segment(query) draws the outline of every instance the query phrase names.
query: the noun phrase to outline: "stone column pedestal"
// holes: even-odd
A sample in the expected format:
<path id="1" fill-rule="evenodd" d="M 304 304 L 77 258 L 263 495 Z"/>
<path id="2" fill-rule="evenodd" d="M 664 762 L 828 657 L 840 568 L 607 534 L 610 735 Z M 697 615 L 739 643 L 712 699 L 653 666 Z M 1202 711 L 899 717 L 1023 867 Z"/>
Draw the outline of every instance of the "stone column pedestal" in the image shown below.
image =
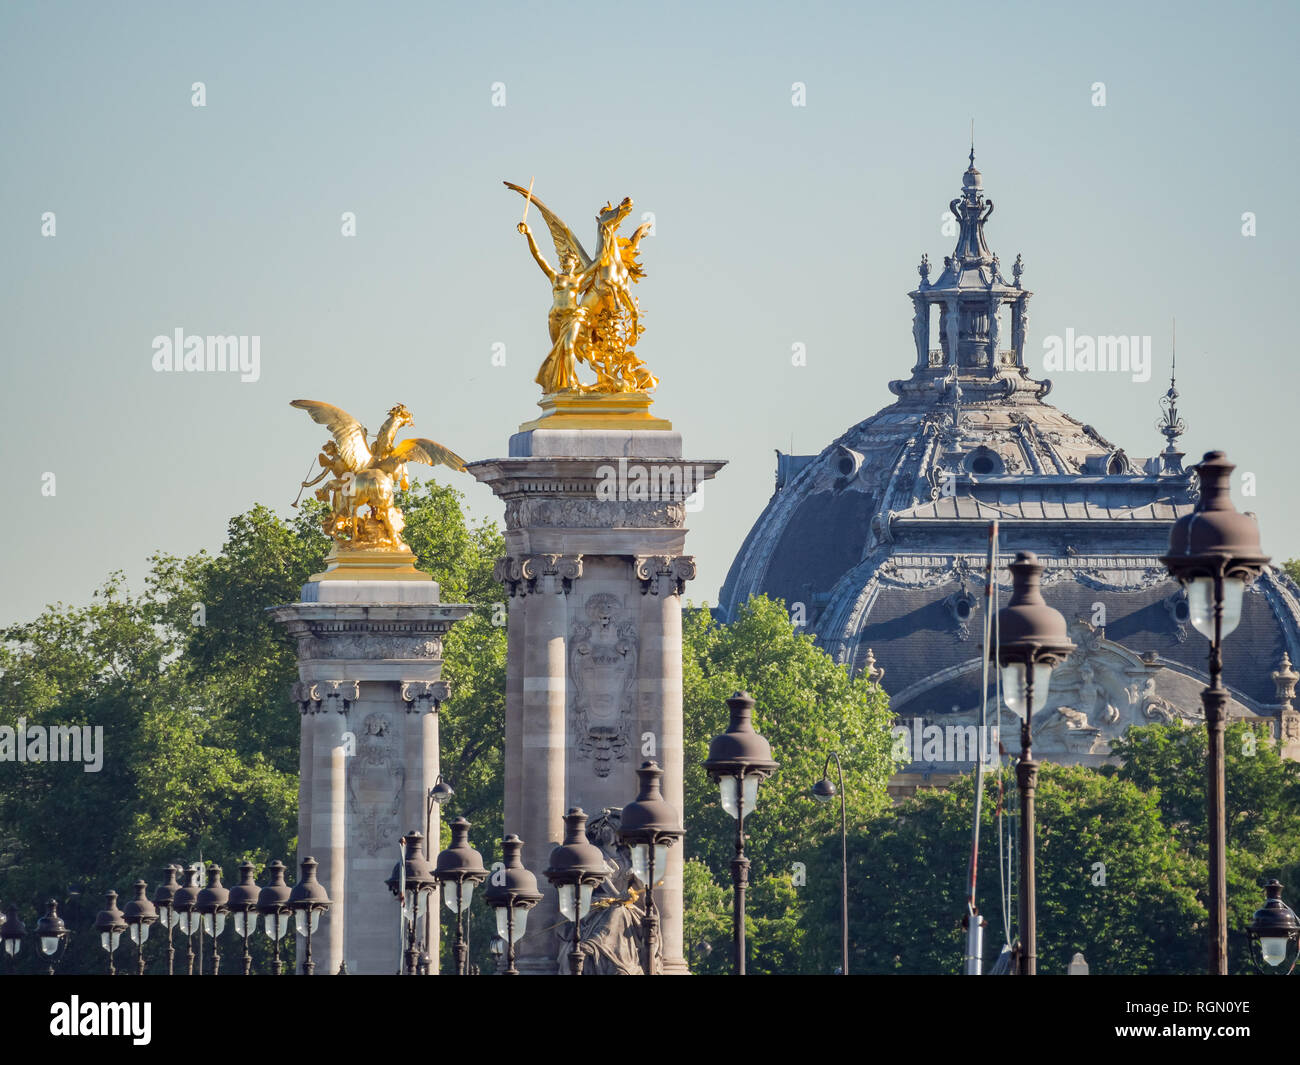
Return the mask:
<path id="1" fill-rule="evenodd" d="M 310 854 L 319 861 L 318 877 L 333 902 L 312 939 L 312 952 L 318 974 L 335 974 L 345 961 L 350 974 L 394 974 L 399 968 L 398 906 L 385 884 L 399 858 L 401 836 L 413 829 L 425 833 L 427 794 L 439 774 L 438 710 L 448 691 L 441 677 L 443 635 L 473 608 L 439 603 L 439 586 L 431 580 L 351 580 L 326 577 L 305 584 L 300 602 L 271 608 L 269 613 L 296 640 L 300 680 L 292 692 L 302 714 L 298 861 Z M 431 829 L 436 854 L 439 828 L 436 809 Z M 438 949 L 436 920 L 430 950 L 436 964 Z"/>
<path id="2" fill-rule="evenodd" d="M 505 828 L 524 839 L 523 861 L 537 875 L 544 898 L 529 919 L 527 934 L 520 944 L 517 963 L 521 972 L 556 974 L 563 945 L 555 892 L 543 875 L 551 850 L 563 840 L 563 813 L 578 805 L 594 818 L 607 808 L 621 808 L 638 795 L 636 768 L 648 757 L 664 766 L 664 796 L 683 814 L 681 595 L 696 566 L 685 552 L 687 500 L 725 464 L 721 460 L 683 461 L 680 434 L 669 429 L 539 428 L 523 430 L 510 439 L 509 457 L 472 463 L 468 470 L 506 503 L 506 555 L 496 569 L 509 595 Z M 656 888 L 664 972 L 686 972 L 682 936 L 682 846 L 672 847 L 664 883 Z"/>

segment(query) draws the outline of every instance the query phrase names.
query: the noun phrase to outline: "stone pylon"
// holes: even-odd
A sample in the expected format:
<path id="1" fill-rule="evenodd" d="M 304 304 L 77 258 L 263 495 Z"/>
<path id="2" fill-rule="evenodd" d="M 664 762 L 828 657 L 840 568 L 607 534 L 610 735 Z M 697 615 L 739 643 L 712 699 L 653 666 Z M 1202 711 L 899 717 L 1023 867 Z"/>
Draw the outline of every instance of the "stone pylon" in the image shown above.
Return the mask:
<path id="1" fill-rule="evenodd" d="M 652 428 L 607 428 L 563 427 L 564 418 L 545 418 L 557 428 L 525 426 L 509 440 L 509 457 L 472 463 L 469 471 L 505 502 L 506 555 L 496 572 L 508 592 L 508 666 L 505 750 L 505 830 L 524 839 L 523 858 L 544 893 L 519 947 L 518 966 L 523 973 L 555 973 L 562 944 L 556 893 L 543 876 L 552 849 L 562 841 L 564 811 L 576 805 L 593 814 L 633 802 L 639 790 L 636 769 L 645 758 L 656 758 L 664 768 L 664 795 L 681 813 L 683 800 L 681 595 L 696 566 L 685 552 L 687 501 L 725 464 L 721 461 L 683 461 L 681 436 L 664 421 Z M 672 847 L 663 886 L 656 889 L 665 973 L 686 972 L 682 938 L 682 846 Z"/>
<path id="2" fill-rule="evenodd" d="M 303 587 L 300 602 L 271 608 L 269 613 L 296 640 L 300 680 L 292 693 L 301 713 L 298 861 L 310 854 L 319 861 L 318 877 L 333 903 L 311 940 L 317 973 L 334 974 L 345 960 L 349 974 L 392 974 L 399 971 L 399 910 L 385 883 L 399 859 L 401 837 L 411 829 L 426 833 L 427 797 L 439 774 L 439 706 L 449 692 L 441 677 L 443 637 L 472 607 L 439 603 L 439 585 L 417 570 L 364 579 L 375 571 L 339 567 L 316 576 Z M 431 920 L 431 958 L 438 958 L 438 920 Z M 436 854 L 439 825 L 435 805 L 429 830 Z"/>

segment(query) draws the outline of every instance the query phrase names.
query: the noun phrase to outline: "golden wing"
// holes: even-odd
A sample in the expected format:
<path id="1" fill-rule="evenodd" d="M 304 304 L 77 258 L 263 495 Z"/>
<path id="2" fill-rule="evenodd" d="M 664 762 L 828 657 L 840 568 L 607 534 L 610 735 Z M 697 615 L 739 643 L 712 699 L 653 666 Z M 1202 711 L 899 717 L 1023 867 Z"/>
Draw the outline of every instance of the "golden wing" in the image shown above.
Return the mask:
<path id="1" fill-rule="evenodd" d="M 291 406 L 307 411 L 315 422 L 327 427 L 333 436 L 341 458 L 351 471 L 358 472 L 371 467 L 372 455 L 368 445 L 366 430 L 356 419 L 341 409 L 326 403 L 309 400 L 293 400 Z"/>
<path id="2" fill-rule="evenodd" d="M 561 262 L 567 253 L 572 253 L 578 257 L 580 264 L 580 270 L 585 271 L 593 262 L 572 230 L 552 211 L 547 207 L 534 195 L 531 199 L 531 204 L 536 207 L 543 216 L 549 228 L 559 258 Z M 529 195 L 529 190 L 518 185 L 505 181 L 504 185 L 526 197 Z"/>
<path id="3" fill-rule="evenodd" d="M 391 474 L 398 465 L 410 461 L 419 462 L 430 466 L 445 465 L 457 471 L 465 471 L 465 460 L 440 444 L 425 438 L 409 438 L 395 445 L 391 453 L 378 463 L 378 467 Z"/>

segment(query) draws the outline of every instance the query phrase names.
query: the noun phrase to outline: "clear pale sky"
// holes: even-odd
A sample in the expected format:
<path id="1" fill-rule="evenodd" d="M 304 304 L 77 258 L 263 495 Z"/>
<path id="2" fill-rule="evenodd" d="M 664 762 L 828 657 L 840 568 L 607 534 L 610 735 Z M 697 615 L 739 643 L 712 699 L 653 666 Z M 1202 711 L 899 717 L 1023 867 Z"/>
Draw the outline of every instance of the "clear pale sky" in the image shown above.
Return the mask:
<path id="1" fill-rule="evenodd" d="M 734 553 L 773 488 L 774 449 L 812 452 L 891 401 L 886 385 L 912 365 L 910 301 L 922 250 L 937 264 L 955 243 L 939 231 L 965 165 L 971 117 L 986 191 L 998 206 L 986 232 L 1006 271 L 1019 250 L 1034 297 L 1027 352 L 1038 377 L 1047 334 L 1152 335 L 1157 369 L 1144 385 L 1118 374 L 1056 374 L 1050 400 L 1139 457 L 1156 453 L 1171 318 L 1176 318 L 1188 456 L 1218 447 L 1257 478 L 1258 496 L 1237 503 L 1260 514 L 1265 549 L 1280 559 L 1300 554 L 1294 472 L 1298 165 L 1294 58 L 1300 23 L 1297 4 L 722 4 L 208 4 L 7 4 L 0 11 L 0 439 L 8 480 L 0 571 L 0 623 L 30 618 L 48 601 L 83 602 L 114 568 L 139 585 L 150 553 L 219 548 L 229 518 L 260 501 L 286 512 L 324 434 L 287 402 L 301 396 L 343 405 L 374 429 L 398 400 L 414 411 L 415 429 L 472 459 L 501 456 L 516 425 L 537 415 L 534 374 L 547 349 L 548 288 L 515 230 L 522 204 L 500 181 L 527 182 L 587 240 L 599 205 L 629 195 L 656 218 L 657 234 L 643 243 L 643 357 L 662 380 L 654 410 L 684 431 L 687 457 L 730 459 L 689 524 L 700 573 L 687 595 L 712 602 Z M 261 378 L 153 372 L 153 337 L 175 331 L 261 337 Z M 500 504 L 467 476 L 447 472 L 475 515 L 501 520 Z M 193 82 L 205 82 L 206 107 L 191 106 Z M 791 366 L 792 344 L 806 344 L 807 366 Z M 56 237 L 41 236 L 43 213 L 56 213 Z M 806 107 L 791 106 L 793 83 L 806 84 Z M 357 236 L 339 233 L 346 212 L 356 212 Z M 1257 236 L 1241 235 L 1245 211 L 1256 213 Z M 1105 83 L 1106 107 L 1093 107 L 1093 82 Z M 493 344 L 506 345 L 506 367 L 492 366 Z M 505 83 L 506 107 L 492 106 L 495 82 Z"/>

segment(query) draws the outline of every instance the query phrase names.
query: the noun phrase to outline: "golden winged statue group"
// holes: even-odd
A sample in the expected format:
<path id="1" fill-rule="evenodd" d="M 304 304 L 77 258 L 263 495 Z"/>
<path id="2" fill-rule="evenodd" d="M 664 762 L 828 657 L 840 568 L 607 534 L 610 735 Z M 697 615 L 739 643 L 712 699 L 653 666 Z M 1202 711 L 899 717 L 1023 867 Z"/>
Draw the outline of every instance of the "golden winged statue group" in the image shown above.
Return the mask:
<path id="1" fill-rule="evenodd" d="M 596 254 L 590 256 L 571 229 L 527 188 L 505 181 L 504 185 L 525 197 L 524 216 L 516 228 L 527 240 L 530 252 L 552 287 L 553 300 L 548 319 L 551 347 L 535 378 L 546 396 L 591 396 L 650 392 L 659 383 L 633 351 L 644 328 L 631 285 L 644 276 L 638 260 L 639 244 L 651 229 L 651 223 L 642 224 L 626 239 L 617 232 L 633 208 L 632 200 L 626 197 L 616 206 L 609 202 L 597 212 Z M 401 535 L 405 520 L 395 502 L 397 493 L 410 487 L 405 464 L 412 461 L 464 471 L 465 461 L 435 441 L 416 437 L 397 442 L 397 431 L 413 422 L 410 412 L 401 403 L 393 407 L 373 440 L 359 420 L 336 406 L 313 400 L 293 400 L 291 405 L 303 410 L 332 433 L 317 459 L 323 472 L 301 483 L 303 490 L 320 485 L 314 496 L 331 507 L 322 527 L 338 548 L 352 550 L 410 552 Z M 529 207 L 535 207 L 545 220 L 558 257 L 553 267 L 542 254 L 527 222 Z M 577 373 L 580 364 L 594 370 L 596 381 L 584 384 Z"/>
<path id="2" fill-rule="evenodd" d="M 597 213 L 597 239 L 595 255 L 589 256 L 572 230 L 528 189 L 506 181 L 504 185 L 526 197 L 525 218 L 516 228 L 527 240 L 530 252 L 553 288 L 553 301 L 547 322 L 552 346 L 535 379 L 545 394 L 648 392 L 659 383 L 632 350 L 644 329 L 637 301 L 630 286 L 645 275 L 638 262 L 639 244 L 651 229 L 651 223 L 643 223 L 629 239 L 618 235 L 618 229 L 634 207 L 631 198 L 625 198 L 616 206 L 609 202 Z M 526 220 L 527 208 L 534 205 L 547 223 L 558 261 L 553 268 L 542 255 Z M 578 375 L 578 364 L 588 365 L 596 374 L 595 383 L 583 384 Z"/>
<path id="3" fill-rule="evenodd" d="M 327 427 L 334 438 L 324 445 L 317 461 L 324 471 L 312 480 L 301 482 L 304 489 L 326 481 L 315 493 L 316 498 L 331 505 L 323 528 L 337 545 L 360 549 L 406 550 L 401 535 L 405 520 L 394 502 L 396 492 L 410 487 L 405 463 L 415 461 L 432 466 L 445 465 L 457 471 L 465 470 L 465 462 L 458 455 L 432 440 L 421 438 L 395 439 L 399 429 L 412 423 L 412 416 L 403 404 L 395 405 L 371 442 L 364 426 L 348 412 L 326 403 L 299 399 L 290 404 L 309 413 L 313 420 Z M 360 514 L 364 506 L 369 514 Z"/>

